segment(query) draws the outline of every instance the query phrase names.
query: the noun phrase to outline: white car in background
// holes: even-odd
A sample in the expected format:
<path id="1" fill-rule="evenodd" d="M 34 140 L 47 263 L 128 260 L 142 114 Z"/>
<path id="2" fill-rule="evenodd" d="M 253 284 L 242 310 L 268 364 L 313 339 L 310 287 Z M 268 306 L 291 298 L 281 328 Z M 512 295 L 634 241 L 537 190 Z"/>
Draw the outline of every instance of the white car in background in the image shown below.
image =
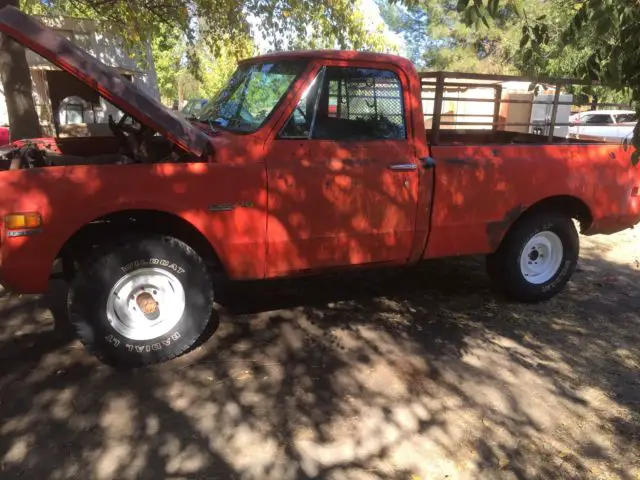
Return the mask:
<path id="1" fill-rule="evenodd" d="M 623 140 L 632 134 L 638 119 L 636 112 L 631 110 L 600 110 L 596 111 L 588 111 L 575 114 L 569 117 L 569 121 L 570 125 L 568 134 L 568 138 L 599 139 L 616 142 Z"/>

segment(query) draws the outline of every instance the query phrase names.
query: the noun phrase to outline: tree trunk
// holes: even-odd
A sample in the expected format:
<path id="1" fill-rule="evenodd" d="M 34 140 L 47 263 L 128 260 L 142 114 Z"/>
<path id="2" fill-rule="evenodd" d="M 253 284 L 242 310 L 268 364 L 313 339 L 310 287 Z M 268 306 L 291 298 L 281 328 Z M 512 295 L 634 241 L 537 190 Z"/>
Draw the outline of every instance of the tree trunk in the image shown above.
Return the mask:
<path id="1" fill-rule="evenodd" d="M 41 129 L 33 98 L 31 78 L 24 47 L 6 36 L 0 33 L 0 72 L 9 119 L 11 139 L 15 140 L 29 138 L 37 138 L 41 136 Z M 0 8 L 10 5 L 18 7 L 18 0 L 0 0 Z"/>

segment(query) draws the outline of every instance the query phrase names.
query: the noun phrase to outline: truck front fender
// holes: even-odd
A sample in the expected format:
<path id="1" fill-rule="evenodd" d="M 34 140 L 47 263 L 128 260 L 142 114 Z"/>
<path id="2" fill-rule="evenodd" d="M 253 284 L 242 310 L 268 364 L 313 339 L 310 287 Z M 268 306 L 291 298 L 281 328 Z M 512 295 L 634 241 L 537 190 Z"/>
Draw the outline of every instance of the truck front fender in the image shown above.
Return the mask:
<path id="1" fill-rule="evenodd" d="M 263 278 L 265 266 L 266 208 L 261 202 L 264 185 L 264 166 L 259 164 L 237 168 L 204 164 L 159 164 L 155 165 L 57 167 L 3 172 L 0 178 L 0 216 L 14 212 L 39 212 L 43 220 L 42 229 L 29 236 L 8 238 L 3 227 L 0 278 L 11 290 L 21 293 L 38 293 L 46 291 L 52 264 L 65 245 L 79 230 L 97 220 L 128 210 L 160 212 L 180 218 L 207 240 L 232 278 L 245 279 Z"/>

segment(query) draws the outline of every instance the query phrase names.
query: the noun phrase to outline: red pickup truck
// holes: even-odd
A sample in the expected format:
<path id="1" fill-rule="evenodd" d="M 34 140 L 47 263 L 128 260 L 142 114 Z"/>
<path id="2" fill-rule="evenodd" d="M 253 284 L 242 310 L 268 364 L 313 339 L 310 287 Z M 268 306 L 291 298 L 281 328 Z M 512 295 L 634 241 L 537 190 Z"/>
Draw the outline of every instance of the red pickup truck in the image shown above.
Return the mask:
<path id="1" fill-rule="evenodd" d="M 224 89 L 195 118 L 187 119 L 170 111 L 123 77 L 36 21 L 9 6 L 0 12 L 0 30 L 90 86 L 125 113 L 120 121 L 110 120 L 113 137 L 22 140 L 0 149 L 0 213 L 1 217 L 0 280 L 8 290 L 27 294 L 46 291 L 53 265 L 61 265 L 70 283 L 68 314 L 82 342 L 105 362 L 133 367 L 171 359 L 191 347 L 204 332 L 214 301 L 213 271 L 235 280 L 253 280 L 367 266 L 410 265 L 428 258 L 486 254 L 489 276 L 511 298 L 523 301 L 541 301 L 559 293 L 573 274 L 579 254 L 579 238 L 574 219 L 585 234 L 614 233 L 640 222 L 640 172 L 631 166 L 630 153 L 620 145 L 581 142 L 499 129 L 472 130 L 446 129 L 442 114 L 447 77 L 435 74 L 435 111 L 423 113 L 425 82 L 407 59 L 389 55 L 340 51 L 295 52 L 271 54 L 243 61 Z M 432 127 L 425 130 L 425 113 Z"/>

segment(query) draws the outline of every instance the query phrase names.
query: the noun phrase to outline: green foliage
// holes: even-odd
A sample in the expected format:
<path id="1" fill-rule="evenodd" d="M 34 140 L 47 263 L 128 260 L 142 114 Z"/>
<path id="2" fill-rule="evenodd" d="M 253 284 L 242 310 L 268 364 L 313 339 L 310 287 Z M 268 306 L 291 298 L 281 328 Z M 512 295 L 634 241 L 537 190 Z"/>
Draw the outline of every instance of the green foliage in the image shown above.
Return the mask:
<path id="1" fill-rule="evenodd" d="M 519 43 L 523 21 L 517 13 L 515 5 L 501 6 L 492 0 L 484 6 L 473 2 L 459 2 L 455 0 L 409 0 L 399 4 L 395 2 L 385 6 L 381 0 L 381 13 L 392 29 L 403 34 L 411 56 L 419 67 L 431 70 L 442 70 L 466 72 L 477 72 L 501 74 L 517 73 L 520 55 Z M 411 53 L 416 46 L 420 51 Z M 542 0 L 530 0 L 539 4 Z"/>
<path id="2" fill-rule="evenodd" d="M 186 51 L 186 43 L 180 38 L 178 34 L 172 35 L 165 35 L 154 38 L 151 43 L 158 85 L 163 100 L 168 103 L 178 98 L 178 77 L 184 69 L 182 63 L 182 59 Z"/>
<path id="3" fill-rule="evenodd" d="M 156 36 L 152 41 L 152 49 L 159 89 L 163 100 L 166 104 L 170 104 L 175 100 L 184 100 L 192 98 L 212 98 L 222 88 L 237 66 L 238 60 L 254 55 L 255 49 L 253 42 L 249 37 L 237 38 L 232 41 L 228 39 L 219 40 L 215 52 L 211 50 L 204 44 L 198 44 L 194 47 L 190 47 L 184 37 L 180 36 L 178 31 L 171 35 Z M 189 60 L 189 56 L 197 58 L 196 66 Z"/>
<path id="4" fill-rule="evenodd" d="M 217 56 L 205 51 L 199 53 L 202 58 L 200 76 L 201 74 L 200 96 L 207 98 L 213 98 L 226 83 L 235 70 L 239 59 L 246 58 L 253 56 L 256 52 L 253 42 L 249 37 L 240 39 L 235 39 L 232 46 L 230 40 L 221 43 L 219 47 Z"/>
<path id="5" fill-rule="evenodd" d="M 640 23 L 640 6 L 637 0 L 547 0 L 546 4 L 552 7 L 543 15 L 528 2 L 525 6 L 520 5 L 516 12 L 523 23 L 520 44 L 523 51 L 523 67 L 531 71 L 556 74 L 570 74 L 584 78 L 589 78 L 615 90 L 613 97 L 629 99 L 635 103 L 640 115 Z M 492 4 L 492 11 L 499 11 L 504 8 L 515 7 L 517 0 L 465 0 L 457 0 L 458 8 L 466 24 L 471 24 L 471 10 L 478 8 L 488 9 Z M 634 164 L 640 163 L 640 129 L 636 128 L 633 144 L 637 148 L 633 155 Z M 603 95 L 604 89 L 592 89 L 583 93 Z"/>
<path id="6" fill-rule="evenodd" d="M 247 11 L 259 19 L 259 28 L 265 38 L 270 39 L 273 50 L 305 48 L 333 48 L 384 51 L 397 51 L 395 47 L 387 42 L 381 27 L 371 31 L 366 25 L 359 1 L 347 0 L 250 0 L 246 2 Z"/>
<path id="7" fill-rule="evenodd" d="M 385 47 L 380 31 L 369 32 L 357 3 L 349 0 L 177 0 L 170 2 L 163 0 L 49 0 L 23 0 L 21 8 L 30 13 L 62 14 L 93 18 L 101 22 L 105 28 L 117 31 L 129 47 L 170 31 L 179 32 L 190 46 L 201 43 L 217 54 L 222 47 L 233 50 L 237 46 L 240 52 L 244 47 L 243 41 L 220 43 L 220 39 L 246 39 L 250 33 L 249 14 L 258 19 L 256 23 L 262 35 L 272 41 L 273 48 L 277 50 L 299 43 L 301 39 L 334 47 L 360 49 Z"/>
<path id="8" fill-rule="evenodd" d="M 218 91 L 235 68 L 237 60 L 255 54 L 255 48 L 252 41 L 249 14 L 255 19 L 260 35 L 269 40 L 273 49 L 294 48 L 345 48 L 397 52 L 397 46 L 389 45 L 382 27 L 373 30 L 367 26 L 361 10 L 350 0 L 175 0 L 170 2 L 163 0 L 22 0 L 20 7 L 28 13 L 44 15 L 64 15 L 91 18 L 99 22 L 101 28 L 121 39 L 125 48 L 140 61 L 144 61 L 144 55 L 136 55 L 139 46 L 150 40 L 161 94 L 166 101 L 196 96 L 211 97 Z"/>
<path id="9" fill-rule="evenodd" d="M 424 52 L 432 46 L 432 41 L 426 33 L 428 24 L 428 19 L 426 11 L 424 9 L 414 5 L 409 7 L 390 3 L 384 0 L 378 0 L 377 4 L 382 18 L 390 30 L 402 36 L 404 40 L 406 48 L 406 55 L 415 63 L 418 68 L 422 68 L 426 67 L 423 56 Z"/>

